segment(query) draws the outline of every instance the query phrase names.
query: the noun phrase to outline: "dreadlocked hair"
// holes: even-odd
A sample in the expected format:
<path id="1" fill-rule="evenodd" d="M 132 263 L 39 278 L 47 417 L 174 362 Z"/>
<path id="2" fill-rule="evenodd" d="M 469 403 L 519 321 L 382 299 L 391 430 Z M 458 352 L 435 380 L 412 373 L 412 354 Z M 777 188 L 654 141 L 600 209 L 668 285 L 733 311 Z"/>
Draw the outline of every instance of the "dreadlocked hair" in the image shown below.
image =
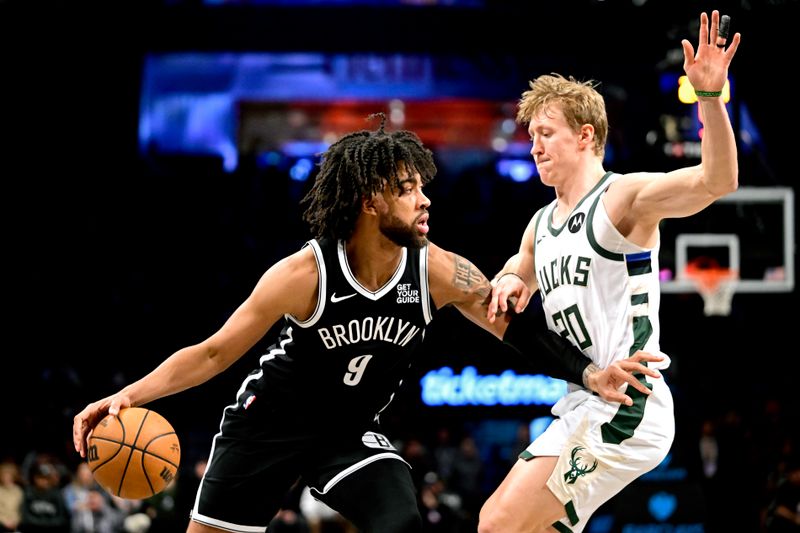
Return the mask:
<path id="1" fill-rule="evenodd" d="M 306 206 L 302 219 L 307 222 L 316 238 L 328 237 L 336 239 L 346 239 L 351 236 L 361 209 L 361 199 L 382 192 L 387 182 L 394 192 L 400 189 L 399 171 L 404 169 L 410 175 L 420 173 L 422 184 L 428 183 L 437 174 L 431 151 L 424 147 L 416 133 L 405 130 L 385 132 L 386 114 L 376 113 L 369 116 L 367 121 L 380 116 L 380 127 L 375 131 L 363 130 L 347 134 L 329 147 L 322 155 L 318 174 L 311 189 L 300 203 Z"/>

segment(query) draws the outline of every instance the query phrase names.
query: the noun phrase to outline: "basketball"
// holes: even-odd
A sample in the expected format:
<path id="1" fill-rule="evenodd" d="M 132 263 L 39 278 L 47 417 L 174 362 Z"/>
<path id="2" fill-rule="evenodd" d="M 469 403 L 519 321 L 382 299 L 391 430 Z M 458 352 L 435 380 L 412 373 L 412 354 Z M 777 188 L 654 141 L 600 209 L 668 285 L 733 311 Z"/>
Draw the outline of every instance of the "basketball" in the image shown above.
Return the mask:
<path id="1" fill-rule="evenodd" d="M 175 478 L 180 460 L 180 447 L 178 438 L 172 426 L 163 416 L 149 409 L 133 407 L 120 410 L 118 416 L 108 415 L 99 422 L 90 434 L 87 444 L 87 460 L 96 481 L 109 493 L 127 499 L 144 499 L 161 492 Z"/>

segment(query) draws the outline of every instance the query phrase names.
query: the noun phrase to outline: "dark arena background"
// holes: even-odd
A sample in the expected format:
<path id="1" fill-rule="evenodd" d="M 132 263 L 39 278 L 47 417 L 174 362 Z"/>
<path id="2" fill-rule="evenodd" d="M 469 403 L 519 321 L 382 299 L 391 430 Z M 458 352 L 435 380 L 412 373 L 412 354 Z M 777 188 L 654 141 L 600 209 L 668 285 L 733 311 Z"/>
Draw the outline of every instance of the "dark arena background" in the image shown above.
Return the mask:
<path id="1" fill-rule="evenodd" d="M 798 395 L 794 192 L 797 180 L 796 0 L 693 1 L 638 0 L 512 1 L 474 0 L 364 1 L 172 0 L 141 2 L 0 2 L 2 174 L 6 273 L 0 461 L 20 470 L 16 483 L 25 487 L 34 471 L 55 467 L 54 486 L 69 487 L 81 462 L 71 445 L 71 418 L 86 405 L 141 377 L 178 348 L 198 342 L 217 329 L 275 261 L 297 250 L 309 236 L 297 204 L 313 180 L 317 154 L 344 132 L 376 126 L 363 120 L 376 110 L 387 113 L 390 128 L 413 129 L 433 151 L 440 172 L 426 190 L 432 200 L 430 240 L 469 258 L 490 278 L 517 249 L 527 221 L 554 193 L 540 183 L 530 159 L 528 133 L 513 123 L 515 103 L 531 78 L 550 72 L 597 80 L 608 105 L 610 131 L 605 168 L 619 172 L 668 170 L 699 163 L 700 123 L 696 104 L 680 102 L 681 38 L 696 44 L 699 12 L 720 9 L 744 38 L 731 67 L 729 110 L 738 139 L 741 195 L 684 221 L 666 221 L 662 230 L 661 346 L 673 359 L 666 376 L 676 401 L 677 434 L 669 458 L 602 507 L 586 526 L 586 532 L 774 532 L 773 510 L 790 473 L 798 470 L 800 414 Z M 536 360 L 523 360 L 450 309 L 442 309 L 426 335 L 425 344 L 384 418 L 386 433 L 413 465 L 428 531 L 475 532 L 476 513 L 530 438 L 549 424 L 550 407 L 564 385 L 540 375 Z M 170 531 L 184 531 L 197 482 L 195 467 L 206 458 L 224 406 L 230 403 L 243 377 L 255 366 L 264 343 L 205 385 L 146 405 L 170 419 L 182 441 L 183 457 L 178 479 L 168 491 L 144 502 L 103 501 L 102 507 L 118 517 L 114 531 Z M 742 283 L 728 314 L 708 316 L 694 285 L 679 282 L 681 253 L 709 258 L 724 267 L 739 266 Z M 306 499 L 297 486 L 273 531 L 349 531 L 350 526 Z M 686 234 L 722 235 L 718 242 L 679 244 Z M 518 394 L 499 394 L 500 384 L 533 383 Z"/>

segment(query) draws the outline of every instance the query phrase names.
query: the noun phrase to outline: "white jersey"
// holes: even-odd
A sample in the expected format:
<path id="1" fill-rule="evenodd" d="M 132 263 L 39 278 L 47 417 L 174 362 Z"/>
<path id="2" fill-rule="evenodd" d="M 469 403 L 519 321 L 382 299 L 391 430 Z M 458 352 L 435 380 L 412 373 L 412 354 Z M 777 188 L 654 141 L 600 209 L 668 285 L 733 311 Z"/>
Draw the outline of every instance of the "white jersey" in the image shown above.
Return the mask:
<path id="1" fill-rule="evenodd" d="M 640 247 L 625 239 L 610 221 L 602 200 L 607 187 L 620 176 L 609 171 L 576 206 L 562 225 L 555 226 L 553 216 L 557 200 L 542 208 L 535 216 L 534 256 L 536 277 L 549 327 L 568 339 L 602 369 L 615 361 L 630 356 L 638 350 L 664 355 L 664 361 L 650 364 L 655 368 L 669 367 L 669 358 L 660 352 L 658 315 L 660 299 L 658 256 L 659 244 L 650 249 Z"/>
<path id="2" fill-rule="evenodd" d="M 560 227 L 553 224 L 555 201 L 535 214 L 534 258 L 536 274 L 549 327 L 567 338 L 602 368 L 641 349 L 660 355 L 658 312 L 659 307 L 658 248 L 646 249 L 627 241 L 611 223 L 602 201 L 603 193 L 618 176 L 608 172 L 579 203 Z M 631 406 L 607 401 L 576 385 L 554 405 L 552 412 L 557 418 L 519 457 L 525 461 L 542 456 L 555 456 L 559 459 L 546 485 L 564 506 L 565 516 L 552 526 L 558 531 L 582 532 L 592 513 L 639 476 L 657 466 L 668 453 L 674 438 L 674 408 L 671 393 L 664 379 L 639 375 L 638 379 L 653 392 L 648 396 L 627 385 L 625 391 L 634 402 Z M 649 365 L 666 369 L 670 360 L 665 356 L 664 362 Z"/>

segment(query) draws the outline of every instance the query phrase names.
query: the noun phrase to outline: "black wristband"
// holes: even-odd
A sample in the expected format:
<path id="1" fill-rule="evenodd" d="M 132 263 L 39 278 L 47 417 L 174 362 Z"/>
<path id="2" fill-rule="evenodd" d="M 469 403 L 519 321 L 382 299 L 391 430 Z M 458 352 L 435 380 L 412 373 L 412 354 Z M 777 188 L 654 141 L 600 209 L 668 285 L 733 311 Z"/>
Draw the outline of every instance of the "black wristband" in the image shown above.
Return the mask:
<path id="1" fill-rule="evenodd" d="M 592 362 L 581 351 L 559 335 L 548 328 L 540 304 L 532 300 L 524 312 L 512 317 L 502 341 L 513 348 L 525 358 L 535 362 L 536 366 L 542 367 L 549 376 L 564 380 L 583 386 L 583 371 Z"/>

